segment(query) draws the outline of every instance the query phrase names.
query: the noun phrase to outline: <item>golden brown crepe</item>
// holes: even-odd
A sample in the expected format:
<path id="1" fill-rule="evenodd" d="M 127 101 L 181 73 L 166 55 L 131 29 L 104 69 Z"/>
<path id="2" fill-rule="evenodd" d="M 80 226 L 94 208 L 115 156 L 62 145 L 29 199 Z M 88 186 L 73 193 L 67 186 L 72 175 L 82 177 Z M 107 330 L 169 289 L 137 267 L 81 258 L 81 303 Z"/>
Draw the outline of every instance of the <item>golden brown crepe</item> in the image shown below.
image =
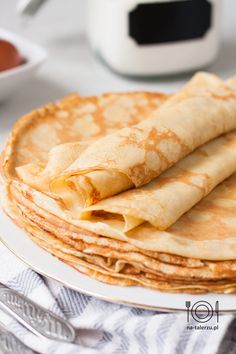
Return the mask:
<path id="1" fill-rule="evenodd" d="M 67 164 L 71 164 L 71 159 L 68 146 L 77 149 L 81 146 L 81 151 L 94 141 L 101 137 L 114 132 L 127 126 L 132 126 L 149 117 L 152 111 L 158 109 L 160 105 L 169 97 L 166 94 L 146 92 L 130 92 L 132 93 L 106 94 L 96 97 L 81 97 L 77 95 L 71 95 L 53 104 L 49 104 L 26 115 L 19 120 L 15 125 L 8 140 L 8 145 L 9 149 L 14 149 L 11 153 L 13 160 L 8 162 L 15 165 L 11 172 L 15 175 L 15 167 L 25 167 L 27 172 L 25 177 L 30 184 L 38 188 L 42 188 L 41 179 L 38 185 L 37 180 L 41 171 L 46 165 L 48 160 L 57 166 L 52 166 L 52 170 L 55 169 L 55 175 Z M 67 155 L 65 161 L 56 157 L 60 154 L 63 156 L 60 145 L 64 147 Z M 56 159 L 52 162 L 53 154 L 54 151 Z M 45 185 L 48 181 L 45 173 L 42 178 L 46 177 Z M 20 173 L 24 173 L 23 169 L 19 169 Z M 60 159 L 60 164 L 56 163 Z M 31 166 L 38 169 L 30 168 Z"/>
<path id="2" fill-rule="evenodd" d="M 107 213 L 114 213 L 123 216 L 124 224 L 123 228 L 125 232 L 130 230 L 146 221 L 150 222 L 154 226 L 160 230 L 165 230 L 175 222 L 183 214 L 187 211 L 206 195 L 217 185 L 232 174 L 236 169 L 236 135 L 233 131 L 201 147 L 184 159 L 179 162 L 162 175 L 145 186 L 125 192 L 97 203 L 89 208 L 83 209 L 82 218 L 92 220 L 92 215 L 88 211 L 104 211 Z M 60 168 L 60 159 L 54 159 L 55 163 L 50 165 L 56 165 Z M 59 145 L 52 150 L 59 150 L 64 145 Z M 28 169 L 23 166 L 24 172 Z M 224 163 L 224 168 L 221 167 Z M 17 168 L 18 171 L 22 168 Z M 79 214 L 75 213 L 76 217 Z M 103 212 L 102 217 L 105 217 Z M 100 215 L 96 213 L 97 217 Z"/>
<path id="3" fill-rule="evenodd" d="M 163 106 L 152 113 L 149 118 L 135 125 L 121 129 L 94 142 L 81 151 L 80 147 L 71 145 L 75 151 L 70 154 L 68 147 L 60 155 L 61 165 L 66 166 L 68 161 L 70 165 L 61 172 L 47 174 L 48 170 L 53 170 L 49 163 L 53 160 L 53 156 L 39 175 L 40 166 L 31 166 L 32 171 L 36 170 L 40 178 L 32 180 L 28 165 L 26 172 L 22 166 L 18 171 L 21 178 L 29 185 L 42 184 L 42 176 L 47 175 L 50 182 L 50 189 L 61 197 L 69 207 L 88 206 L 98 201 L 133 187 L 139 187 L 151 181 L 179 160 L 199 146 L 220 135 L 236 128 L 236 93 L 232 85 L 224 82 L 211 74 L 201 73 L 195 76 L 181 91 L 169 99 Z M 71 163 L 71 159 L 77 155 L 76 159 Z"/>
<path id="4" fill-rule="evenodd" d="M 16 203 L 22 205 L 31 210 L 33 214 L 41 216 L 45 221 L 48 220 L 56 232 L 58 228 L 72 232 L 74 226 L 86 231 L 79 232 L 91 232 L 98 235 L 105 236 L 109 238 L 127 242 L 136 247 L 148 251 L 152 251 L 168 253 L 185 257 L 209 260 L 227 260 L 236 259 L 236 219 L 235 215 L 236 193 L 236 173 L 215 189 L 206 197 L 193 208 L 180 218 L 172 227 L 165 231 L 159 231 L 154 227 L 146 223 L 125 234 L 122 230 L 118 231 L 119 220 L 112 218 L 101 219 L 91 222 L 79 220 L 71 217 L 69 213 L 64 210 L 63 205 L 46 196 L 41 193 L 21 184 L 14 182 L 10 187 L 10 193 Z"/>
<path id="5" fill-rule="evenodd" d="M 235 212 L 236 198 L 235 131 L 226 134 L 202 146 L 177 163 L 159 177 L 145 185 L 103 200 L 86 209 L 81 209 L 81 205 L 77 206 L 78 193 L 73 182 L 68 189 L 64 188 L 64 171 L 70 167 L 79 154 L 81 156 L 103 136 L 114 134 L 125 127 L 131 127 L 140 122 L 146 123 L 153 114 L 159 116 L 158 110 L 169 110 L 188 101 L 191 108 L 187 105 L 192 119 L 191 124 L 185 119 L 186 125 L 178 128 L 183 132 L 190 128 L 190 136 L 196 119 L 195 134 L 185 139 L 191 139 L 191 147 L 201 144 L 200 133 L 208 140 L 215 136 L 235 128 L 234 115 L 235 98 L 233 89 L 234 79 L 227 85 L 212 75 L 200 74 L 181 93 L 167 100 L 167 95 L 140 93 L 103 95 L 99 97 L 85 98 L 74 96 L 63 99 L 56 104 L 47 106 L 20 119 L 11 133 L 1 158 L 0 166 L 3 185 L 1 193 L 3 208 L 14 221 L 29 234 L 33 241 L 49 252 L 80 271 L 98 280 L 119 285 L 139 285 L 165 291 L 200 293 L 208 291 L 221 292 L 236 292 L 236 221 Z M 101 187 L 114 191 L 123 180 L 118 178 L 118 183 L 111 187 L 106 185 L 107 179 L 117 177 L 117 171 L 101 170 L 106 174 Z M 209 98 L 209 113 L 205 105 L 204 115 L 196 102 L 208 102 Z M 157 125 L 166 123 L 163 117 Z M 172 152 L 167 147 L 165 151 L 167 155 Z M 92 179 L 97 179 L 96 174 L 92 173 Z M 124 230 L 124 219 L 128 227 Z M 159 107 L 165 100 L 164 107 Z M 197 122 L 198 112 L 201 116 Z M 206 123 L 204 132 L 204 118 Z M 171 143 L 171 149 L 175 146 Z"/>
<path id="6" fill-rule="evenodd" d="M 86 147 L 86 141 L 57 145 L 51 149 L 46 167 L 44 168 L 39 164 L 29 164 L 21 166 L 16 169 L 19 175 L 27 184 L 43 191 L 54 191 L 66 203 L 67 207 L 74 210 L 76 217 L 92 220 L 90 211 L 99 211 L 121 215 L 123 219 L 123 231 L 126 232 L 147 221 L 160 230 L 164 230 L 171 226 L 182 215 L 212 190 L 215 186 L 228 177 L 235 171 L 235 139 L 234 134 L 228 135 L 206 145 L 175 165 L 159 178 L 143 187 L 137 188 L 111 198 L 106 199 L 86 209 L 82 209 L 75 186 L 71 181 L 79 178 L 80 182 L 79 190 L 86 194 L 91 192 L 95 196 L 104 191 L 104 196 L 115 193 L 116 189 L 122 187 L 124 178 L 117 178 L 117 171 L 109 170 L 93 172 L 93 177 L 97 176 L 101 184 L 100 191 L 95 193 L 92 185 L 88 177 L 75 176 L 68 179 L 65 186 L 63 178 L 59 177 L 65 170 L 72 169 L 76 163 L 78 155 L 83 159 L 83 154 L 87 154 L 88 150 L 105 139 L 114 140 L 117 135 L 121 134 L 120 129 L 118 132 L 108 136 Z M 203 109 L 200 104 L 199 113 L 194 106 L 199 99 L 205 101 L 209 100 L 209 107 L 212 107 L 212 115 L 210 110 L 203 117 L 206 131 L 215 131 L 217 123 L 220 129 L 228 129 L 220 123 L 220 119 L 225 119 L 221 109 L 215 112 L 215 107 L 211 101 L 214 90 L 220 90 L 231 90 L 232 83 L 228 86 L 212 75 L 201 73 L 194 77 L 181 92 L 168 99 L 162 108 L 153 113 L 154 118 L 147 119 L 138 124 L 148 125 L 161 122 L 166 125 L 171 116 L 168 112 L 175 107 L 177 114 L 173 114 L 174 120 L 191 110 L 195 113 L 195 119 L 202 114 Z M 108 117 L 107 112 L 113 115 L 112 109 L 103 112 L 104 126 Z M 225 107 L 226 115 L 230 121 L 233 121 L 232 112 Z M 173 155 L 173 148 L 168 145 L 166 153 Z M 129 131 L 133 139 L 132 129 L 136 129 L 136 125 L 131 127 Z M 166 140 L 162 137 L 159 144 L 164 144 Z M 216 119 L 216 124 L 212 128 L 212 119 Z M 111 179 L 115 182 L 108 183 L 108 174 Z M 187 135 L 196 134 L 192 129 Z M 165 121 L 162 117 L 164 108 L 165 115 Z M 224 162 L 224 170 L 219 166 Z M 150 136 L 146 142 L 150 145 Z M 115 163 L 117 163 L 117 155 L 115 155 Z M 102 145 L 105 150 L 107 145 Z M 200 134 L 200 140 L 204 134 Z M 230 102 L 228 107 L 233 106 Z M 148 198 L 149 204 L 145 203 Z M 148 148 L 145 144 L 144 149 Z"/>
<path id="7" fill-rule="evenodd" d="M 198 293 L 209 291 L 230 293 L 235 292 L 236 286 L 236 261 L 229 261 L 217 262 L 194 260 L 166 254 L 151 252 L 146 252 L 126 244 L 120 241 L 114 241 L 110 244 L 106 238 L 102 238 L 92 234 L 87 234 L 83 235 L 80 230 L 69 232 L 67 237 L 60 229 L 58 234 L 54 235 L 56 229 L 49 223 L 47 228 L 45 221 L 36 215 L 29 212 L 21 205 L 14 205 L 13 209 L 8 210 L 10 216 L 18 222 L 20 221 L 20 226 L 26 230 L 34 242 L 46 250 L 59 258 L 81 272 L 93 277 L 98 280 L 112 284 L 127 286 L 130 285 L 140 285 L 163 291 Z M 34 221 L 28 222 L 29 213 Z M 22 213 L 21 219 L 17 214 Z"/>
<path id="8" fill-rule="evenodd" d="M 107 213 L 114 213 L 123 216 L 124 220 L 124 231 L 126 232 L 147 221 L 159 230 L 165 230 L 176 222 L 184 213 L 190 209 L 216 186 L 236 171 L 236 132 L 229 133 L 202 146 L 169 169 L 159 177 L 142 187 L 129 190 L 118 195 L 101 201 L 90 207 L 86 208 L 82 218 L 91 219 L 91 212 L 98 211 L 104 211 Z M 96 213 L 97 217 L 100 214 Z"/>

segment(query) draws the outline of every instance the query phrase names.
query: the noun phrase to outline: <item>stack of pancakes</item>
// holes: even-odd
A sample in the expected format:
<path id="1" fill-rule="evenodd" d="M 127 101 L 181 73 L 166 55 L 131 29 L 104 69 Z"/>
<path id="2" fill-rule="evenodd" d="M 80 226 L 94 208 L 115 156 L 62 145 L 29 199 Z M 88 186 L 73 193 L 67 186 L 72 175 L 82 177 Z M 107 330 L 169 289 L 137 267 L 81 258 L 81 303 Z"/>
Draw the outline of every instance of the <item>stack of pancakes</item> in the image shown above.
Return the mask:
<path id="1" fill-rule="evenodd" d="M 111 284 L 124 285 L 138 285 L 164 291 L 198 293 L 209 291 L 231 293 L 236 292 L 236 78 L 224 82 L 212 74 L 197 73 L 182 90 L 174 95 L 140 92 L 116 94 L 105 94 L 98 97 L 81 97 L 73 95 L 37 110 L 19 119 L 10 134 L 1 157 L 1 200 L 3 209 L 19 227 L 25 230 L 31 239 L 44 249 L 81 272 L 97 280 Z"/>

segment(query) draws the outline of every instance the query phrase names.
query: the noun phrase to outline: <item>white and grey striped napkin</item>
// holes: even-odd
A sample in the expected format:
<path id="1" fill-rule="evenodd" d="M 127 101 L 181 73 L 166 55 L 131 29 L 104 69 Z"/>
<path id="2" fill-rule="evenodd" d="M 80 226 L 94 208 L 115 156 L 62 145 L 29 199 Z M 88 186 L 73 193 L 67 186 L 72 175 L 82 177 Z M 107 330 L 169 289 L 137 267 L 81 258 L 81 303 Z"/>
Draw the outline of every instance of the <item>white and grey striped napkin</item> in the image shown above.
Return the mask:
<path id="1" fill-rule="evenodd" d="M 9 252 L 4 246 L 0 244 L 0 282 L 14 289 L 30 298 L 36 302 L 68 320 L 77 330 L 77 337 L 76 344 L 65 344 L 40 338 L 30 332 L 20 324 L 0 310 L 0 323 L 6 326 L 8 330 L 12 332 L 25 344 L 39 353 L 52 354 L 75 354 L 79 353 L 104 354 L 120 354 L 127 353 L 134 354 L 138 353 L 143 354 L 178 354 L 189 353 L 194 354 L 235 353 L 234 337 L 234 323 L 232 315 L 220 316 L 219 329 L 215 331 L 199 330 L 187 330 L 186 314 L 171 313 L 167 314 L 155 311 L 144 310 L 107 302 L 80 293 L 67 288 L 54 281 L 44 278 L 29 268 Z"/>

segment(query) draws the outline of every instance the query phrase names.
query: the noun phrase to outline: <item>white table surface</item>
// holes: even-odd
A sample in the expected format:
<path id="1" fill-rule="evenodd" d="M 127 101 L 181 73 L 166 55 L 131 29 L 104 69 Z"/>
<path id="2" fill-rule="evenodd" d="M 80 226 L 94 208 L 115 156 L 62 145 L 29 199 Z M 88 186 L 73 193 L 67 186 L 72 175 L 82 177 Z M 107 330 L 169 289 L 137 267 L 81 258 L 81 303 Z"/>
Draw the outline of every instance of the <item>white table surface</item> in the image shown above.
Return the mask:
<path id="1" fill-rule="evenodd" d="M 177 89 L 189 78 L 190 74 L 182 76 L 157 79 L 151 81 L 133 80 L 118 76 L 108 69 L 94 57 L 89 48 L 85 34 L 85 0 L 50 0 L 33 20 L 27 26 L 22 24 L 16 13 L 16 0 L 0 0 L 0 26 L 9 30 L 14 31 L 40 44 L 46 48 L 49 55 L 46 62 L 35 77 L 20 90 L 16 92 L 6 101 L 0 104 L 0 148 L 14 121 L 23 114 L 41 105 L 59 98 L 71 92 L 76 91 L 83 95 L 92 95 L 108 91 L 144 90 L 173 92 Z M 222 0 L 224 4 L 224 9 L 222 29 L 222 45 L 219 57 L 208 69 L 224 78 L 236 74 L 236 0 Z"/>

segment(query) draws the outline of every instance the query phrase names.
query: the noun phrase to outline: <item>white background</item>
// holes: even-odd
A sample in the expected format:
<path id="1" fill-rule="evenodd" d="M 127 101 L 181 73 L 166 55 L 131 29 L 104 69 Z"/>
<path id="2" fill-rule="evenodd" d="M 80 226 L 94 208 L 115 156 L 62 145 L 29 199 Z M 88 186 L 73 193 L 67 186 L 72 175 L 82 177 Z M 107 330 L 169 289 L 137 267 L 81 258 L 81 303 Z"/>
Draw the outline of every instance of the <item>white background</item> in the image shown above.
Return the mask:
<path id="1" fill-rule="evenodd" d="M 192 74 L 145 81 L 128 79 L 114 74 L 95 58 L 88 47 L 85 32 L 85 4 L 86 0 L 49 0 L 33 20 L 26 25 L 22 23 L 16 13 L 16 0 L 0 0 L 0 27 L 13 31 L 39 43 L 47 49 L 49 55 L 47 60 L 34 79 L 12 95 L 7 101 L 0 103 L 0 146 L 1 146 L 14 121 L 23 114 L 43 104 L 64 96 L 71 92 L 76 91 L 83 95 L 92 95 L 108 91 L 148 90 L 172 92 L 179 88 Z M 208 69 L 224 78 L 236 74 L 236 0 L 223 0 L 224 8 L 222 28 L 222 45 L 219 57 Z"/>

